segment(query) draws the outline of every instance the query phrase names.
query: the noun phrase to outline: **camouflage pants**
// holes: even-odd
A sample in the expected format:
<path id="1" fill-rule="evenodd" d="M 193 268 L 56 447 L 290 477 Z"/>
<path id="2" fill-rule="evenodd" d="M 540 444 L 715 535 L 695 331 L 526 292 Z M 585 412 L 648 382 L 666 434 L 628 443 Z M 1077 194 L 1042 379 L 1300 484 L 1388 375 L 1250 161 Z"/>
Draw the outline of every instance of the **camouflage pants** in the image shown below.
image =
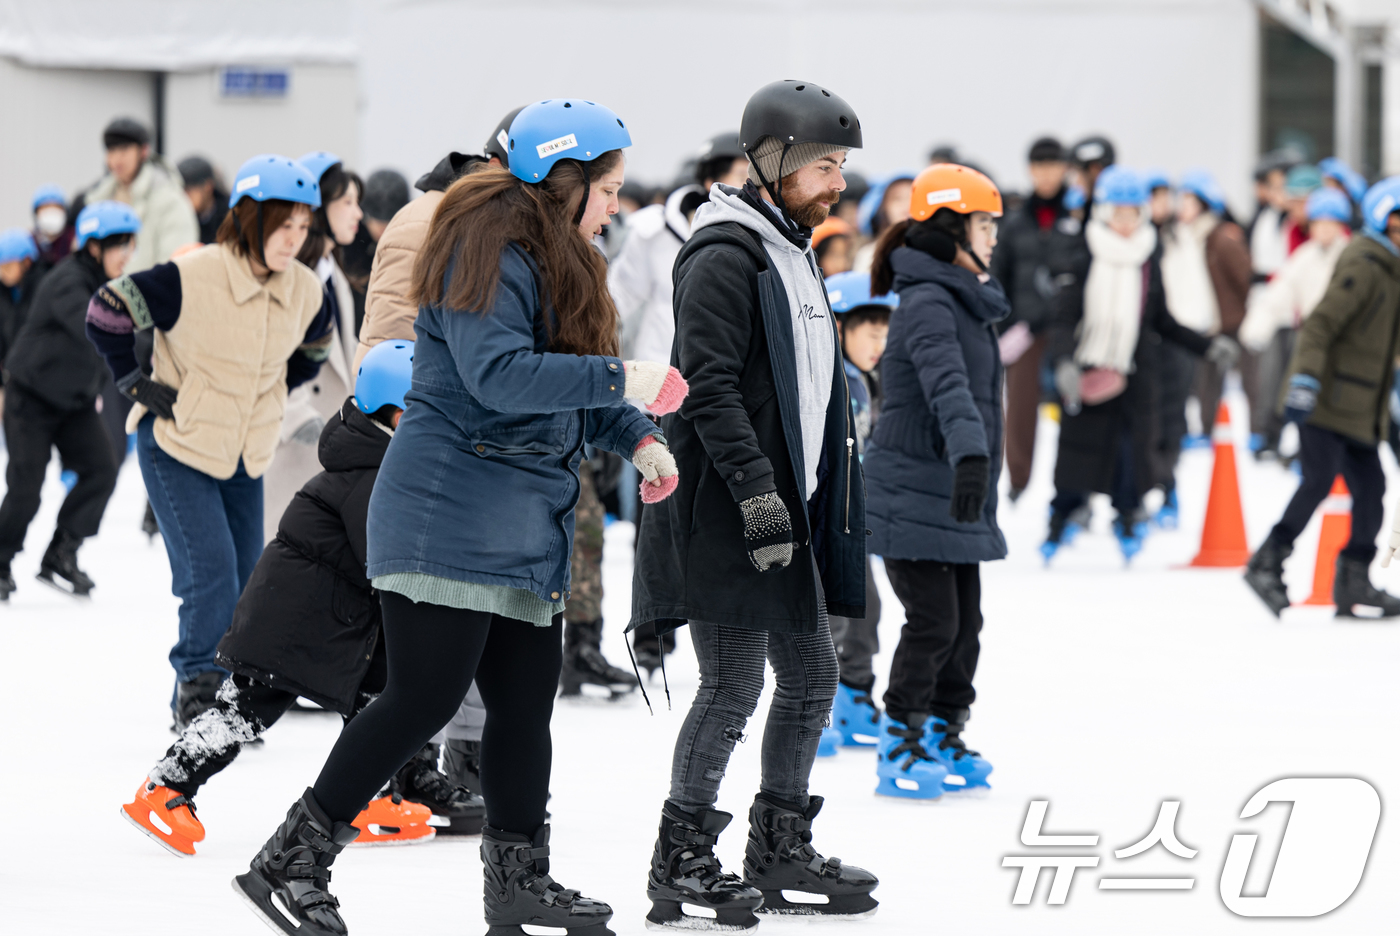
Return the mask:
<path id="1" fill-rule="evenodd" d="M 580 465 L 580 493 L 575 512 L 575 529 L 571 559 L 571 579 L 570 596 L 566 603 L 564 619 L 571 622 L 588 622 L 602 619 L 602 557 L 604 537 L 604 510 L 595 488 L 593 467 L 587 460 Z"/>

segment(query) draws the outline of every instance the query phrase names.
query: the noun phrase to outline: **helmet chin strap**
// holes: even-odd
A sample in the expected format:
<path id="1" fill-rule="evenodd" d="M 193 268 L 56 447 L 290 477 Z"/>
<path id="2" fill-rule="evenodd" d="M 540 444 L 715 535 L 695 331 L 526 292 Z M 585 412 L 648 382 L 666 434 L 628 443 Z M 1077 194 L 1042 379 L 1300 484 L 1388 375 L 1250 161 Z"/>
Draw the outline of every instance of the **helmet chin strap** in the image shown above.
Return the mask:
<path id="1" fill-rule="evenodd" d="M 588 162 L 580 162 L 584 183 L 583 191 L 573 222 L 575 228 L 581 223 L 587 206 L 591 198 L 591 175 Z"/>
<path id="2" fill-rule="evenodd" d="M 780 210 L 784 223 L 795 230 L 801 230 L 801 226 L 796 223 L 789 214 L 785 201 L 782 196 L 781 188 L 782 168 L 786 155 L 790 148 L 791 144 L 784 144 L 778 165 L 778 177 L 772 184 L 767 180 L 756 159 L 752 163 L 762 185 L 768 193 L 774 204 Z"/>

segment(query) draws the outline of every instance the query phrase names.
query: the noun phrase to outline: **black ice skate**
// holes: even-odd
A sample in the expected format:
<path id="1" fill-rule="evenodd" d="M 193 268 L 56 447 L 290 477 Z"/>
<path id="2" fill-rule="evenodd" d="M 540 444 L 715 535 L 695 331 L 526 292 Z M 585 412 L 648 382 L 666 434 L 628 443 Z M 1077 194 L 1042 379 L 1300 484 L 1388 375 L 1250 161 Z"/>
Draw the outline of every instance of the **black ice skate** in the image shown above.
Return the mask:
<path id="1" fill-rule="evenodd" d="M 11 568 L 9 563 L 4 563 L 0 568 L 0 602 L 8 602 L 10 597 L 17 589 L 15 581 L 13 577 Z"/>
<path id="2" fill-rule="evenodd" d="M 222 672 L 210 670 L 199 674 L 192 679 L 178 684 L 176 692 L 176 703 L 172 713 L 175 718 L 171 729 L 176 733 L 183 733 L 194 719 L 215 705 L 218 691 L 225 678 Z"/>
<path id="3" fill-rule="evenodd" d="M 711 809 L 691 814 L 667 801 L 663 806 L 659 832 L 648 878 L 647 895 L 653 905 L 646 918 L 646 927 L 651 930 L 686 929 L 749 933 L 756 931 L 758 920 L 754 912 L 763 903 L 763 896 L 756 888 L 746 885 L 737 875 L 724 873 L 713 849 L 719 835 L 733 819 L 732 814 Z M 686 915 L 682 909 L 683 904 L 714 911 L 715 918 Z"/>
<path id="4" fill-rule="evenodd" d="M 464 787 L 455 785 L 438 769 L 438 746 L 430 743 L 424 746 L 390 781 L 390 789 L 398 793 L 406 800 L 426 806 L 432 810 L 433 818 L 429 823 L 441 834 L 476 835 L 482 832 L 485 814 L 484 800 Z"/>
<path id="5" fill-rule="evenodd" d="M 639 680 L 632 674 L 609 663 L 601 652 L 602 620 L 586 622 L 566 622 L 564 656 L 560 679 L 561 697 L 581 697 L 583 685 L 596 685 L 609 690 L 609 700 L 615 700 L 635 690 Z"/>
<path id="6" fill-rule="evenodd" d="M 811 796 L 806 810 L 760 795 L 755 800 L 750 811 L 750 832 L 744 860 L 744 882 L 762 892 L 763 903 L 758 912 L 765 913 L 856 919 L 873 915 L 879 904 L 869 893 L 878 886 L 878 879 L 868 871 L 844 864 L 838 858 L 823 858 L 811 845 L 811 825 L 825 801 L 819 796 Z M 784 889 L 827 898 L 823 903 L 789 902 L 783 894 Z"/>
<path id="7" fill-rule="evenodd" d="M 41 561 L 40 571 L 36 577 L 40 581 L 64 593 L 77 597 L 88 597 L 95 584 L 77 565 L 77 551 L 83 540 L 57 528 L 54 536 Z"/>
<path id="8" fill-rule="evenodd" d="M 316 801 L 309 787 L 301 798 L 291 807 L 285 820 L 251 862 L 249 872 L 234 877 L 233 888 L 271 928 L 293 936 L 347 936 L 347 927 L 338 912 L 339 902 L 328 890 L 333 859 L 360 834 L 358 829 L 348 823 L 332 823 Z"/>
<path id="9" fill-rule="evenodd" d="M 1281 617 L 1281 611 L 1289 607 L 1290 603 L 1282 577 L 1284 561 L 1292 554 L 1292 546 L 1284 546 L 1270 536 L 1249 559 L 1244 580 L 1276 617 Z"/>
<path id="10" fill-rule="evenodd" d="M 452 785 L 466 788 L 470 792 L 479 796 L 482 792 L 480 776 L 480 756 L 481 742 L 448 738 L 445 743 L 442 754 L 442 771 Z"/>
<path id="11" fill-rule="evenodd" d="M 153 508 L 148 499 L 141 524 L 141 528 L 148 538 L 148 542 L 153 542 L 154 538 L 160 533 L 158 522 L 154 514 Z"/>
<path id="12" fill-rule="evenodd" d="M 1369 579 L 1369 563 L 1340 554 L 1336 560 L 1333 594 L 1337 617 L 1350 618 L 1367 616 L 1356 613 L 1356 606 L 1378 609 L 1379 614 L 1369 616 L 1385 618 L 1400 616 L 1400 599 L 1374 586 Z"/>
<path id="13" fill-rule="evenodd" d="M 488 925 L 487 936 L 525 936 L 524 925 L 564 928 L 568 936 L 616 936 L 607 925 L 614 912 L 607 903 L 581 896 L 579 891 L 564 888 L 549 876 L 549 824 L 542 824 L 532 838 L 487 827 L 482 832 L 481 854 L 484 870 L 485 919 Z"/>

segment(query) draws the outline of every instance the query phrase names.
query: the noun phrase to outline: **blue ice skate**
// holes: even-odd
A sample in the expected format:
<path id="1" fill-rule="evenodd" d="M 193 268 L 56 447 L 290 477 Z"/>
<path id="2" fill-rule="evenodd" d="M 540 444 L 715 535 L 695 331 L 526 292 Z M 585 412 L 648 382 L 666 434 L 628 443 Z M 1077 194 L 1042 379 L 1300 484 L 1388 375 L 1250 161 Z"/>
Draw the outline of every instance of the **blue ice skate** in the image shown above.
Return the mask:
<path id="1" fill-rule="evenodd" d="M 1179 526 L 1179 507 L 1175 490 L 1168 492 L 1162 505 L 1155 515 L 1154 520 L 1159 529 L 1166 530 L 1176 530 Z"/>
<path id="2" fill-rule="evenodd" d="M 880 712 L 869 692 L 861 692 L 839 683 L 832 711 L 832 725 L 841 735 L 841 744 L 845 746 L 872 746 L 878 743 Z"/>
<path id="3" fill-rule="evenodd" d="M 960 737 L 965 721 L 951 721 L 933 715 L 925 722 L 923 745 L 949 772 L 942 784 L 947 792 L 968 792 L 990 788 L 987 778 L 993 769 L 992 765 L 976 751 L 969 750 Z"/>
<path id="4" fill-rule="evenodd" d="M 892 719 L 887 712 L 880 715 L 877 772 L 878 781 L 875 793 L 881 795 L 902 798 L 929 800 L 942 796 L 948 769 L 925 749 L 922 743 L 924 735 L 923 726 L 910 726 Z"/>
<path id="5" fill-rule="evenodd" d="M 817 751 L 817 757 L 831 757 L 836 755 L 842 743 L 842 733 L 834 727 L 827 727 L 822 730 Z"/>
<path id="6" fill-rule="evenodd" d="M 1118 541 L 1126 564 L 1131 563 L 1132 559 L 1142 550 L 1147 532 L 1147 526 L 1144 522 L 1127 517 L 1120 516 L 1114 520 L 1114 534 Z"/>

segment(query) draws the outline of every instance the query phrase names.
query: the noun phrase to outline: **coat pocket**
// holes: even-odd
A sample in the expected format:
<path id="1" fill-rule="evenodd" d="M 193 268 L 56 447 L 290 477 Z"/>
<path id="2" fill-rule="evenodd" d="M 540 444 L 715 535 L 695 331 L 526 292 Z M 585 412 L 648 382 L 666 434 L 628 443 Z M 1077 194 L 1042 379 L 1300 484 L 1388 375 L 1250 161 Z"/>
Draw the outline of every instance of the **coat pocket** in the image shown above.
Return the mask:
<path id="1" fill-rule="evenodd" d="M 1379 388 L 1377 382 L 1361 377 L 1337 371 L 1333 374 L 1332 388 L 1329 395 L 1330 403 L 1335 409 L 1345 412 L 1355 412 L 1368 413 L 1374 408 Z"/>

